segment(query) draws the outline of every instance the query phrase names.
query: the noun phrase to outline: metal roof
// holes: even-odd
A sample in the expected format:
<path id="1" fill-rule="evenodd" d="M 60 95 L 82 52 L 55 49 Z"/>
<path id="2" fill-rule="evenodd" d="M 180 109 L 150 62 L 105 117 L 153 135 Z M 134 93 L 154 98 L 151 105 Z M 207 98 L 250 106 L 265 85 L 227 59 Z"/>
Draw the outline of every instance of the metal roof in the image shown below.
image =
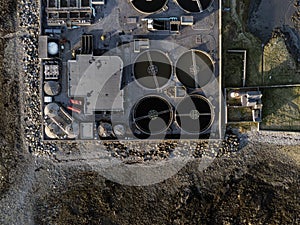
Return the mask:
<path id="1" fill-rule="evenodd" d="M 123 67 L 123 62 L 119 56 L 103 56 L 81 55 L 77 55 L 77 59 L 68 61 L 69 69 L 69 96 L 74 97 L 86 97 L 86 103 L 85 114 L 91 114 L 95 111 L 123 111 L 123 91 L 120 90 L 121 84 L 121 79 Z"/>

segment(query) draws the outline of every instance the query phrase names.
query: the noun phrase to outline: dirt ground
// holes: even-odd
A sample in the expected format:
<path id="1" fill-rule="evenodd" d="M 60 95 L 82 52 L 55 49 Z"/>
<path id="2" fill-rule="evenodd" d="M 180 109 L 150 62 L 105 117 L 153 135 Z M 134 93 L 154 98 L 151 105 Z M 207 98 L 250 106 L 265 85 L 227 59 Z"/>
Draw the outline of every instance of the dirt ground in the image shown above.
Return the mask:
<path id="1" fill-rule="evenodd" d="M 6 34 L 13 34 L 16 30 L 15 21 L 16 15 L 15 8 L 16 2 L 12 0 L 8 1 L 0 0 L 1 13 L 0 34 L 0 114 L 0 197 L 0 224 L 65 224 L 140 225 L 184 225 L 216 224 L 227 225 L 273 224 L 294 225 L 300 224 L 299 214 L 300 210 L 299 172 L 300 138 L 292 136 L 279 138 L 281 142 L 276 142 L 272 134 L 264 136 L 261 141 L 255 134 L 249 133 L 242 136 L 245 147 L 238 152 L 225 155 L 216 159 L 206 170 L 199 170 L 200 161 L 198 159 L 189 163 L 174 176 L 158 184 L 141 187 L 125 186 L 107 180 L 88 164 L 75 159 L 68 161 L 59 162 L 48 156 L 33 156 L 23 144 L 24 137 L 20 130 L 20 108 L 24 102 L 19 101 L 20 89 L 19 75 L 22 70 L 22 65 L 16 56 L 19 45 L 18 38 Z M 254 36 L 249 37 L 252 42 L 258 43 Z M 232 31 L 232 26 L 225 28 Z"/>

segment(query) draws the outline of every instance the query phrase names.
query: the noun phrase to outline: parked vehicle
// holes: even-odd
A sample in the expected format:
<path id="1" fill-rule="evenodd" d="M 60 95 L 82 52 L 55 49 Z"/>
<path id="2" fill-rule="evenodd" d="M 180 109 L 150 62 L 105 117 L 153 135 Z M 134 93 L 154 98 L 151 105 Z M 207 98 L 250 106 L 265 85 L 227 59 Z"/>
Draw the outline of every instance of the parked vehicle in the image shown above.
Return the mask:
<path id="1" fill-rule="evenodd" d="M 79 114 L 81 113 L 81 110 L 77 108 L 70 106 L 68 106 L 67 109 L 68 109 Z"/>
<path id="2" fill-rule="evenodd" d="M 70 102 L 75 105 L 82 105 L 82 101 L 74 99 L 70 99 Z"/>

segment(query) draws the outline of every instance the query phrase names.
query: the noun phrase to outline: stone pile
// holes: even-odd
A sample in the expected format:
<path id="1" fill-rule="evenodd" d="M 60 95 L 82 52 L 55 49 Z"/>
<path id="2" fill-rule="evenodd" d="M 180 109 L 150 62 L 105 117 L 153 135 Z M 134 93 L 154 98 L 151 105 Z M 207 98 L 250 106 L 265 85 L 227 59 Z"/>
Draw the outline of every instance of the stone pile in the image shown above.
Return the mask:
<path id="1" fill-rule="evenodd" d="M 112 156 L 121 159 L 130 159 L 136 161 L 143 162 L 141 161 L 160 160 L 165 159 L 169 157 L 175 149 L 177 143 L 173 142 L 151 142 L 147 141 L 141 142 L 142 141 L 138 141 L 136 142 L 129 142 L 125 143 L 117 142 L 106 142 L 105 141 L 104 146 L 106 146 L 107 150 L 110 151 Z"/>
<path id="2" fill-rule="evenodd" d="M 192 155 L 196 158 L 201 158 L 203 155 L 213 157 L 221 157 L 222 155 L 226 155 L 239 150 L 240 142 L 240 141 L 237 135 L 233 134 L 226 134 L 224 140 L 208 141 L 200 142 L 195 149 Z"/>
<path id="3" fill-rule="evenodd" d="M 42 114 L 41 109 L 40 82 L 40 76 L 38 52 L 39 19 L 39 6 L 37 5 L 37 1 L 31 0 L 22 0 L 19 5 L 18 11 L 19 23 L 20 28 L 26 33 L 19 38 L 23 47 L 21 53 L 23 57 L 22 61 L 23 63 L 23 74 L 21 70 L 20 82 L 24 87 L 20 89 L 25 93 L 20 93 L 20 97 L 23 104 L 23 116 L 25 139 L 30 151 L 38 155 L 48 153 L 49 155 L 56 150 L 56 146 L 52 144 L 42 142 Z"/>
<path id="4" fill-rule="evenodd" d="M 161 141 L 148 141 L 126 142 L 122 143 L 117 141 L 111 142 L 105 142 L 104 145 L 110 153 L 111 151 L 111 156 L 124 160 L 133 159 L 134 162 L 143 162 L 153 160 L 162 160 L 176 156 L 183 157 L 187 157 L 200 158 L 204 156 L 213 158 L 228 154 L 235 152 L 239 150 L 239 145 L 240 141 L 238 135 L 234 134 L 226 134 L 224 140 L 201 140 L 193 141 L 195 140 Z"/>

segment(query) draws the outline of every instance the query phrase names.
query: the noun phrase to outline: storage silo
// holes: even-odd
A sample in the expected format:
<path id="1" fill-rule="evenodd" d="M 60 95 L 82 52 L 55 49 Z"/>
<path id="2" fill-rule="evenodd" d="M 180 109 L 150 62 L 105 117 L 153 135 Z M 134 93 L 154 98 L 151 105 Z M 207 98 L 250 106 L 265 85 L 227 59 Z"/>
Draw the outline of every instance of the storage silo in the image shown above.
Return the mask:
<path id="1" fill-rule="evenodd" d="M 52 41 L 48 43 L 48 54 L 52 56 L 53 56 L 57 55 L 59 51 L 59 47 L 57 43 L 53 41 Z"/>
<path id="2" fill-rule="evenodd" d="M 44 109 L 44 113 L 46 117 L 47 115 L 50 119 L 51 118 L 58 116 L 58 111 L 59 113 L 60 107 L 55 103 L 49 103 L 51 104 L 47 104 Z"/>
<path id="3" fill-rule="evenodd" d="M 49 81 L 45 82 L 44 86 L 44 90 L 45 94 L 51 96 L 55 96 L 59 94 L 61 90 L 61 86 L 59 82 L 55 81 Z"/>

